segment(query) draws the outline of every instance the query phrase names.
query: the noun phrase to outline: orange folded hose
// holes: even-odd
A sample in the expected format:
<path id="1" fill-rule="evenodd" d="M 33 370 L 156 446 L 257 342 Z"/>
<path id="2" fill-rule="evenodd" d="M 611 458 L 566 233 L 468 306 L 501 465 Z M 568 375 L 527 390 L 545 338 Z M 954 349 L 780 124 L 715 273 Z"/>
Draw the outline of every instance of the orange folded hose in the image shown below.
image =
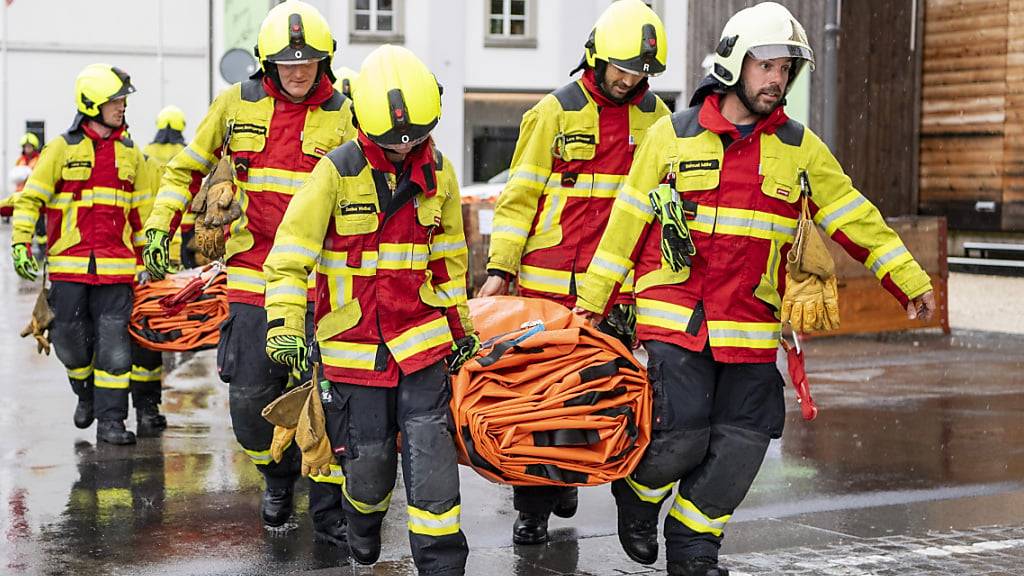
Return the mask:
<path id="1" fill-rule="evenodd" d="M 135 341 L 147 348 L 162 351 L 194 351 L 216 347 L 219 341 L 220 325 L 228 318 L 228 306 L 226 288 L 226 276 L 218 265 L 209 265 L 200 269 L 187 270 L 176 274 L 169 275 L 163 280 L 136 285 L 134 301 L 130 324 L 130 332 Z"/>
<path id="2" fill-rule="evenodd" d="M 456 439 L 462 461 L 493 482 L 517 485 L 599 485 L 626 476 L 634 469 L 650 441 L 651 397 L 645 371 L 623 344 L 613 337 L 605 335 L 562 306 L 543 300 L 503 296 L 469 300 L 473 321 L 484 344 L 478 356 L 466 363 L 454 378 L 451 406 L 457 429 Z"/>

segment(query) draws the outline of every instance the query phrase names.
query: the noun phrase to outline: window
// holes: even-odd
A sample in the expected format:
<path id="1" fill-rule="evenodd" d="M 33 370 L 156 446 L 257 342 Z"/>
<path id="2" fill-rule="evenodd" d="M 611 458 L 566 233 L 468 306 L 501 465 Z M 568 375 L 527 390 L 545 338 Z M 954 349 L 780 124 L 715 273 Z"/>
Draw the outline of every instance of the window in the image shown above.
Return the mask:
<path id="1" fill-rule="evenodd" d="M 535 28 L 536 11 L 535 6 L 535 0 L 484 0 L 486 3 L 485 46 L 524 47 L 530 48 L 536 47 Z"/>
<path id="2" fill-rule="evenodd" d="M 351 11 L 350 15 L 351 23 L 350 42 L 403 42 L 402 25 L 402 0 L 354 0 L 351 4 Z"/>

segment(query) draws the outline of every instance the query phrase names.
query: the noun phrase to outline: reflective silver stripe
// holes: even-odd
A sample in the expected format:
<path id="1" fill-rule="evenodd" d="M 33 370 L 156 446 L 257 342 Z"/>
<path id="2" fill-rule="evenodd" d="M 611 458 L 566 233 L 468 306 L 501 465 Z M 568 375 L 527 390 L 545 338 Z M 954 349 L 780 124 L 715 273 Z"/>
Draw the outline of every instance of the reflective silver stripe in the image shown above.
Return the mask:
<path id="1" fill-rule="evenodd" d="M 434 328 L 417 334 L 416 334 L 401 344 L 393 347 L 389 346 L 393 356 L 401 356 L 404 352 L 421 344 L 433 338 L 449 333 L 449 329 L 447 324 L 442 324 Z"/>
<path id="2" fill-rule="evenodd" d="M 568 288 L 570 284 L 570 278 L 562 278 L 540 274 L 535 274 L 521 269 L 519 276 L 522 281 L 531 282 L 538 284 L 544 284 L 555 285 L 561 287 Z"/>
<path id="3" fill-rule="evenodd" d="M 417 252 L 414 247 L 404 251 L 382 250 L 378 251 L 377 262 L 388 263 L 423 262 L 428 261 L 428 254 L 425 252 Z"/>
<path id="4" fill-rule="evenodd" d="M 627 275 L 629 270 L 624 266 L 612 262 L 600 257 L 596 256 L 591 260 L 591 265 L 596 265 L 606 269 L 611 270 L 623 276 Z"/>
<path id="5" fill-rule="evenodd" d="M 229 271 L 228 279 L 230 284 L 231 283 L 245 284 L 258 287 L 264 289 L 266 284 L 265 280 L 241 274 L 233 274 Z"/>
<path id="6" fill-rule="evenodd" d="M 780 334 L 779 330 L 773 331 L 747 331 L 736 329 L 709 329 L 709 336 L 713 338 L 735 338 L 747 340 L 771 340 L 778 339 Z"/>
<path id="7" fill-rule="evenodd" d="M 643 500 L 654 503 L 660 503 L 671 491 L 674 484 L 670 483 L 663 487 L 659 488 L 650 488 L 636 482 L 631 476 L 627 476 L 626 481 L 633 491 Z"/>
<path id="8" fill-rule="evenodd" d="M 713 215 L 701 214 L 699 211 L 694 218 L 694 222 L 697 223 L 709 226 L 713 226 L 715 223 L 715 216 Z"/>
<path id="9" fill-rule="evenodd" d="M 547 231 L 551 229 L 553 223 L 553 219 L 561 201 L 560 195 L 554 194 L 546 196 L 552 199 L 550 203 L 547 215 L 543 226 L 543 230 Z"/>
<path id="10" fill-rule="evenodd" d="M 335 305 L 339 310 L 345 305 L 346 301 L 347 283 L 349 282 L 349 278 L 344 275 L 334 276 L 337 288 L 337 292 L 335 295 Z"/>
<path id="11" fill-rule="evenodd" d="M 269 298 L 282 295 L 290 295 L 299 296 L 305 298 L 307 295 L 307 290 L 304 288 L 300 288 L 289 285 L 277 285 L 267 290 L 265 295 Z"/>
<path id="12" fill-rule="evenodd" d="M 492 231 L 492 235 L 501 234 L 499 233 L 509 234 L 521 237 L 525 239 L 528 238 L 529 232 L 516 227 L 505 225 L 500 226 L 495 226 Z"/>
<path id="13" fill-rule="evenodd" d="M 312 260 L 317 260 L 318 254 L 313 251 L 301 246 L 290 244 L 287 245 L 275 245 L 272 251 L 273 254 L 294 254 L 306 257 Z"/>
<path id="14" fill-rule="evenodd" d="M 196 152 L 190 147 L 186 147 L 183 151 L 191 158 L 203 166 L 208 170 L 213 168 L 213 163 L 209 161 L 200 155 Z"/>
<path id="15" fill-rule="evenodd" d="M 622 182 L 608 182 L 594 181 L 592 185 L 593 189 L 612 190 L 616 190 L 622 187 Z"/>
<path id="16" fill-rule="evenodd" d="M 526 170 L 521 169 L 514 172 L 510 180 L 517 178 L 528 180 L 539 183 L 544 184 L 548 181 L 548 177 L 535 174 Z"/>
<path id="17" fill-rule="evenodd" d="M 862 195 L 847 205 L 841 208 L 835 212 L 823 218 L 820 225 L 826 229 L 832 225 L 837 220 L 867 202 L 867 198 Z"/>
<path id="18" fill-rule="evenodd" d="M 689 323 L 691 317 L 692 316 L 639 305 L 637 307 L 637 315 L 658 318 L 684 325 Z"/>
<path id="19" fill-rule="evenodd" d="M 294 188 L 298 188 L 304 183 L 306 178 L 299 179 L 270 175 L 256 175 L 248 177 L 247 184 L 252 185 L 277 184 L 278 185 Z"/>
<path id="20" fill-rule="evenodd" d="M 617 199 L 621 200 L 636 209 L 648 215 L 654 216 L 653 210 L 649 203 L 640 200 L 629 193 L 617 195 Z"/>
<path id="21" fill-rule="evenodd" d="M 48 199 L 52 198 L 53 194 L 53 191 L 44 188 L 30 181 L 25 185 L 24 190 L 33 190 L 39 193 L 43 196 Z"/>
<path id="22" fill-rule="evenodd" d="M 409 514 L 409 523 L 427 528 L 440 529 L 453 527 L 460 524 L 460 519 L 459 515 L 453 515 L 447 518 L 438 519 L 436 518 L 427 518 L 423 516 Z"/>
<path id="23" fill-rule="evenodd" d="M 97 260 L 96 264 L 98 268 L 121 270 L 129 270 L 134 271 L 137 264 L 133 263 L 105 262 L 101 260 Z"/>
<path id="24" fill-rule="evenodd" d="M 468 248 L 466 242 L 462 241 L 458 242 L 454 242 L 436 243 L 432 244 L 431 249 L 437 252 L 446 252 L 459 250 Z"/>
<path id="25" fill-rule="evenodd" d="M 157 198 L 157 202 L 163 201 L 165 202 L 170 200 L 182 205 L 187 205 L 188 200 L 184 194 L 170 189 L 164 189 L 159 192 Z"/>
<path id="26" fill-rule="evenodd" d="M 360 362 L 374 362 L 376 358 L 376 351 L 372 351 L 362 352 L 354 350 L 341 350 L 325 347 L 321 347 L 321 354 L 325 357 L 336 360 Z"/>
<path id="27" fill-rule="evenodd" d="M 762 230 L 769 232 L 780 232 L 789 236 L 793 236 L 796 231 L 795 227 L 791 227 L 772 222 L 762 220 L 755 218 L 744 218 L 719 215 L 717 220 L 719 225 L 742 227 L 747 227 Z"/>
<path id="28" fill-rule="evenodd" d="M 883 266 L 894 259 L 904 254 L 909 253 L 905 246 L 901 246 L 888 253 L 880 257 L 870 266 L 873 273 L 877 274 L 881 268 Z"/>
<path id="29" fill-rule="evenodd" d="M 443 299 L 448 300 L 455 300 L 467 297 L 467 290 L 463 286 L 449 290 L 444 290 L 436 287 L 436 294 Z"/>

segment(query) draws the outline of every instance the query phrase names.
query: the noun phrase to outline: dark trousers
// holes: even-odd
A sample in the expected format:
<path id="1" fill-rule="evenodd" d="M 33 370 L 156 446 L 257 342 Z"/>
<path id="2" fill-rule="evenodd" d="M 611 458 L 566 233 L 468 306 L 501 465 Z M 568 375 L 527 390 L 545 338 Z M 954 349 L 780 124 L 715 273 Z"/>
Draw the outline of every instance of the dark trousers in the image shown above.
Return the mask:
<path id="1" fill-rule="evenodd" d="M 627 478 L 613 483 L 612 490 L 621 513 L 656 519 L 662 502 L 670 496 L 673 485 L 678 482 L 677 493 L 665 522 L 666 554 L 668 562 L 678 562 L 687 557 L 717 557 L 725 524 L 746 495 L 757 474 L 771 439 L 781 437 L 785 416 L 783 389 L 784 382 L 774 363 L 728 364 L 714 361 L 709 347 L 698 353 L 665 342 L 645 341 L 644 345 L 649 354 L 648 373 L 654 396 L 652 441 L 636 470 Z"/>
<path id="2" fill-rule="evenodd" d="M 80 400 L 94 401 L 95 417 L 100 420 L 124 420 L 127 416 L 127 404 L 131 363 L 131 347 L 128 326 L 132 304 L 132 287 L 128 284 L 92 285 L 74 282 L 53 281 L 50 288 L 48 302 L 55 315 L 51 333 L 51 337 L 57 356 L 66 368 L 72 388 Z"/>
<path id="3" fill-rule="evenodd" d="M 269 453 L 275 427 L 262 417 L 261 410 L 285 391 L 289 383 L 290 371 L 288 367 L 273 362 L 266 354 L 267 319 L 265 309 L 254 305 L 232 302 L 228 319 L 221 327 L 221 336 L 218 347 L 217 361 L 220 378 L 229 385 L 229 406 L 233 429 L 237 440 L 258 470 L 262 473 L 268 488 L 291 488 L 300 474 L 301 454 L 294 443 L 286 450 L 280 463 L 274 462 Z M 322 482 L 315 481 L 310 483 L 310 508 L 315 526 L 328 526 L 341 518 L 341 487 L 331 478 L 324 477 Z M 312 338 L 313 321 L 311 311 L 306 317 L 307 339 Z M 304 374 L 299 379 L 308 380 L 310 375 Z"/>
<path id="4" fill-rule="evenodd" d="M 130 381 L 130 387 L 133 407 L 137 410 L 144 407 L 159 405 L 162 401 L 162 352 L 140 346 L 136 341 L 132 340 L 131 345 L 131 351 L 132 363 Z"/>
<path id="5" fill-rule="evenodd" d="M 329 400 L 324 406 L 328 432 L 333 450 L 341 462 L 345 474 L 344 507 L 351 532 L 364 538 L 379 534 L 397 477 L 396 435 L 402 433 L 402 467 L 408 505 L 410 546 L 419 575 L 463 575 L 468 554 L 468 546 L 460 524 L 460 497 L 457 458 L 449 409 L 450 385 L 443 361 L 411 374 L 402 376 L 396 389 L 333 383 Z"/>

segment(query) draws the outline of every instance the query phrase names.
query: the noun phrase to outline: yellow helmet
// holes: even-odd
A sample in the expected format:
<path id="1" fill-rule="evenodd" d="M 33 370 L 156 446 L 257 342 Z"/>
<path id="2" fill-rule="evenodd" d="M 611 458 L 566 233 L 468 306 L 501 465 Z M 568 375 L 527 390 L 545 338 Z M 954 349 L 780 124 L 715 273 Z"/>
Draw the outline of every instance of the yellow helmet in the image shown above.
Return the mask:
<path id="1" fill-rule="evenodd" d="M 169 128 L 176 131 L 180 132 L 184 131 L 186 123 L 185 115 L 181 109 L 174 105 L 170 105 L 163 108 L 158 114 L 156 124 L 158 130 Z"/>
<path id="2" fill-rule="evenodd" d="M 23 135 L 18 143 L 22 148 L 26 145 L 32 145 L 36 150 L 40 150 L 40 144 L 38 136 L 34 133 L 28 132 Z"/>
<path id="3" fill-rule="evenodd" d="M 374 141 L 383 145 L 397 145 L 413 142 L 427 136 L 437 123 L 441 113 L 441 88 L 434 76 L 423 62 L 411 51 L 403 47 L 386 44 L 376 49 L 367 56 L 352 87 L 352 96 L 354 112 L 361 130 Z"/>
<path id="4" fill-rule="evenodd" d="M 351 97 L 351 88 L 354 81 L 358 74 L 356 71 L 350 68 L 342 66 L 336 69 L 334 72 L 336 79 L 335 84 L 335 88 L 348 97 Z"/>
<path id="5" fill-rule="evenodd" d="M 593 68 L 601 60 L 626 70 L 652 75 L 659 74 L 665 70 L 667 58 L 667 46 L 664 26 L 657 14 L 641 0 L 616 0 L 604 11 L 597 21 L 586 45 L 585 57 L 587 65 Z"/>
<path id="6" fill-rule="evenodd" d="M 789 78 L 794 79 L 805 63 L 814 69 L 814 56 L 803 27 L 784 6 L 774 2 L 766 2 L 741 10 L 731 17 L 723 29 L 719 44 L 715 51 L 712 75 L 726 86 L 733 86 L 739 81 L 744 59 L 747 54 L 759 60 L 789 57 L 794 59 Z"/>
<path id="7" fill-rule="evenodd" d="M 107 64 L 92 64 L 83 69 L 76 78 L 75 87 L 76 106 L 80 113 L 88 117 L 96 117 L 100 114 L 99 109 L 101 105 L 113 100 L 124 97 L 137 91 L 131 83 L 129 75 L 120 69 Z"/>
<path id="8" fill-rule="evenodd" d="M 311 61 L 326 60 L 328 71 L 336 47 L 328 23 L 315 7 L 298 0 L 288 0 L 272 8 L 263 21 L 259 30 L 255 54 L 264 72 L 268 72 L 267 64 L 305 63 Z"/>

